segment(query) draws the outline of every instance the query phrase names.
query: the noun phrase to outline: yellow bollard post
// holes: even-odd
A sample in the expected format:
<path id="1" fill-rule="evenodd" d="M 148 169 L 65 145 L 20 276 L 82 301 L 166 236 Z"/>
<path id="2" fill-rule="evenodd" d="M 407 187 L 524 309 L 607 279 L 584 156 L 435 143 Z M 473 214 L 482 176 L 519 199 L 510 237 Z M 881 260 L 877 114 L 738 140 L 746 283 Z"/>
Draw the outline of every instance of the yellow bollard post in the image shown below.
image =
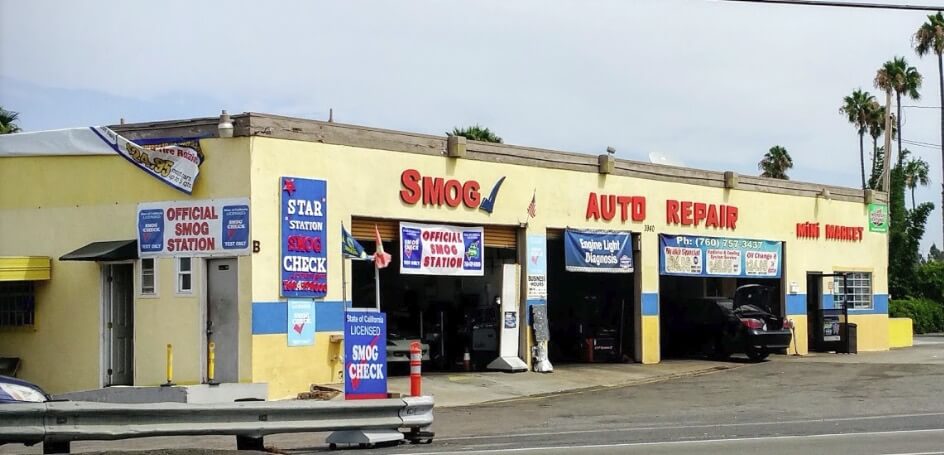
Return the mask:
<path id="1" fill-rule="evenodd" d="M 208 379 L 207 383 L 210 385 L 219 385 L 215 380 L 215 343 L 211 341 L 208 345 L 208 375 L 207 373 Z"/>
<path id="2" fill-rule="evenodd" d="M 161 385 L 167 387 L 174 386 L 173 379 L 173 348 L 172 344 L 166 344 L 166 382 Z"/>

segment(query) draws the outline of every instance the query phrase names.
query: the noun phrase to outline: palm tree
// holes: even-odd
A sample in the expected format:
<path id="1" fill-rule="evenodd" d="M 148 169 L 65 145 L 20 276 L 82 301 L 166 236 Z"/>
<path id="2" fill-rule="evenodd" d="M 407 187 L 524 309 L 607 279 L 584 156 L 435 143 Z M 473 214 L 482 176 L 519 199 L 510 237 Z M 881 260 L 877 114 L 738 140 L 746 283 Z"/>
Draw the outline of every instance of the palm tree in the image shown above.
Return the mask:
<path id="1" fill-rule="evenodd" d="M 486 127 L 482 127 L 477 124 L 476 125 L 460 129 L 459 127 L 454 128 L 452 132 L 445 133 L 450 136 L 461 136 L 471 140 L 496 143 L 503 143 L 502 138 L 495 134 Z"/>
<path id="2" fill-rule="evenodd" d="M 19 113 L 11 111 L 8 111 L 0 107 L 0 134 L 7 134 L 20 132 L 22 130 L 14 122 L 18 120 Z"/>
<path id="3" fill-rule="evenodd" d="M 793 167 L 793 162 L 788 152 L 784 147 L 778 145 L 770 148 L 758 165 L 758 169 L 763 171 L 760 176 L 779 179 L 790 180 L 785 172 Z"/>
<path id="4" fill-rule="evenodd" d="M 929 167 L 928 163 L 919 157 L 910 159 L 906 162 L 903 169 L 904 171 L 906 185 L 911 191 L 913 211 L 916 207 L 915 198 L 915 190 L 918 185 L 925 186 L 929 185 Z"/>
<path id="5" fill-rule="evenodd" d="M 887 62 L 878 70 L 874 82 L 875 86 L 885 90 L 888 95 L 894 90 L 896 97 L 898 141 L 899 156 L 898 161 L 899 167 L 904 163 L 901 154 L 902 147 L 901 102 L 902 93 L 914 100 L 921 98 L 918 90 L 921 86 L 922 77 L 915 67 L 908 65 L 904 57 L 896 57 Z"/>
<path id="6" fill-rule="evenodd" d="M 944 54 L 944 15 L 940 11 L 936 14 L 928 16 L 928 22 L 923 23 L 913 37 L 913 42 L 915 50 L 920 57 L 932 53 L 936 54 L 938 59 L 939 79 L 940 89 L 941 105 L 942 171 L 944 173 L 944 57 L 941 56 Z M 944 207 L 944 180 L 942 182 L 942 207 Z M 942 219 L 944 219 L 944 211 L 942 211 Z"/>
<path id="7" fill-rule="evenodd" d="M 845 97 L 839 111 L 846 116 L 848 121 L 856 127 L 859 138 L 860 152 L 860 164 L 862 188 L 866 190 L 866 184 L 864 160 L 864 134 L 868 130 L 871 112 L 873 109 L 873 105 L 877 104 L 873 96 L 867 92 L 857 89 L 850 95 Z"/>

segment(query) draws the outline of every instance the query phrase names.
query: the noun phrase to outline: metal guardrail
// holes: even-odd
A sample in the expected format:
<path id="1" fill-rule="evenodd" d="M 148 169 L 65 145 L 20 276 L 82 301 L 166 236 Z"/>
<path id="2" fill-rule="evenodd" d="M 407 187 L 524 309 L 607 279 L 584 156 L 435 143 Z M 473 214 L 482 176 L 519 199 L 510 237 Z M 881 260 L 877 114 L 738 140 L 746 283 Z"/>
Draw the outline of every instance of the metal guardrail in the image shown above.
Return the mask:
<path id="1" fill-rule="evenodd" d="M 271 434 L 355 430 L 365 431 L 410 429 L 414 433 L 433 424 L 433 397 L 407 397 L 377 400 L 246 402 L 211 404 L 157 403 L 149 404 L 118 404 L 83 402 L 54 402 L 30 404 L 6 404 L 0 407 L 0 443 L 44 443 L 44 453 L 68 453 L 70 441 L 87 440 L 109 440 L 161 436 L 235 435 L 238 449 L 261 449 L 263 436 Z"/>

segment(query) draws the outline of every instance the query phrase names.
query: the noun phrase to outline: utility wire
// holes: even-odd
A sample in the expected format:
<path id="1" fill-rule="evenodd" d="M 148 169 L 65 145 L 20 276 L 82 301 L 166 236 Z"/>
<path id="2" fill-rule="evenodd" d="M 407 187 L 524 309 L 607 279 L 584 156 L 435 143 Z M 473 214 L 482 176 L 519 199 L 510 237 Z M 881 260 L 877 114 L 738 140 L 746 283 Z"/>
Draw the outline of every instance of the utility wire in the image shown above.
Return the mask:
<path id="1" fill-rule="evenodd" d="M 903 105 L 901 107 L 905 108 L 909 108 L 930 109 L 941 109 L 941 107 L 939 106 L 929 106 L 909 105 Z"/>
<path id="2" fill-rule="evenodd" d="M 722 0 L 720 1 L 766 4 L 776 4 L 802 6 L 812 6 L 835 7 L 877 9 L 902 10 L 929 11 L 935 11 L 944 10 L 944 6 L 906 5 L 899 5 L 883 3 L 850 2 L 830 1 L 797 0 Z"/>

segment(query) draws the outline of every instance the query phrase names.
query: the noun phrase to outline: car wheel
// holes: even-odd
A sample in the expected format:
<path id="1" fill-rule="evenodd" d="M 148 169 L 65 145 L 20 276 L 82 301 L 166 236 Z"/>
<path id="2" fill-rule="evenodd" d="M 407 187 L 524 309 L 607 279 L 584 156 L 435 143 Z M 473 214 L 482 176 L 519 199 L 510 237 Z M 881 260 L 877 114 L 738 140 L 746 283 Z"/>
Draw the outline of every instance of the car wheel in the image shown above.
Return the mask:
<path id="1" fill-rule="evenodd" d="M 758 362 L 765 360 L 769 355 L 769 351 L 765 348 L 748 348 L 746 351 L 748 358 L 753 361 Z"/>

